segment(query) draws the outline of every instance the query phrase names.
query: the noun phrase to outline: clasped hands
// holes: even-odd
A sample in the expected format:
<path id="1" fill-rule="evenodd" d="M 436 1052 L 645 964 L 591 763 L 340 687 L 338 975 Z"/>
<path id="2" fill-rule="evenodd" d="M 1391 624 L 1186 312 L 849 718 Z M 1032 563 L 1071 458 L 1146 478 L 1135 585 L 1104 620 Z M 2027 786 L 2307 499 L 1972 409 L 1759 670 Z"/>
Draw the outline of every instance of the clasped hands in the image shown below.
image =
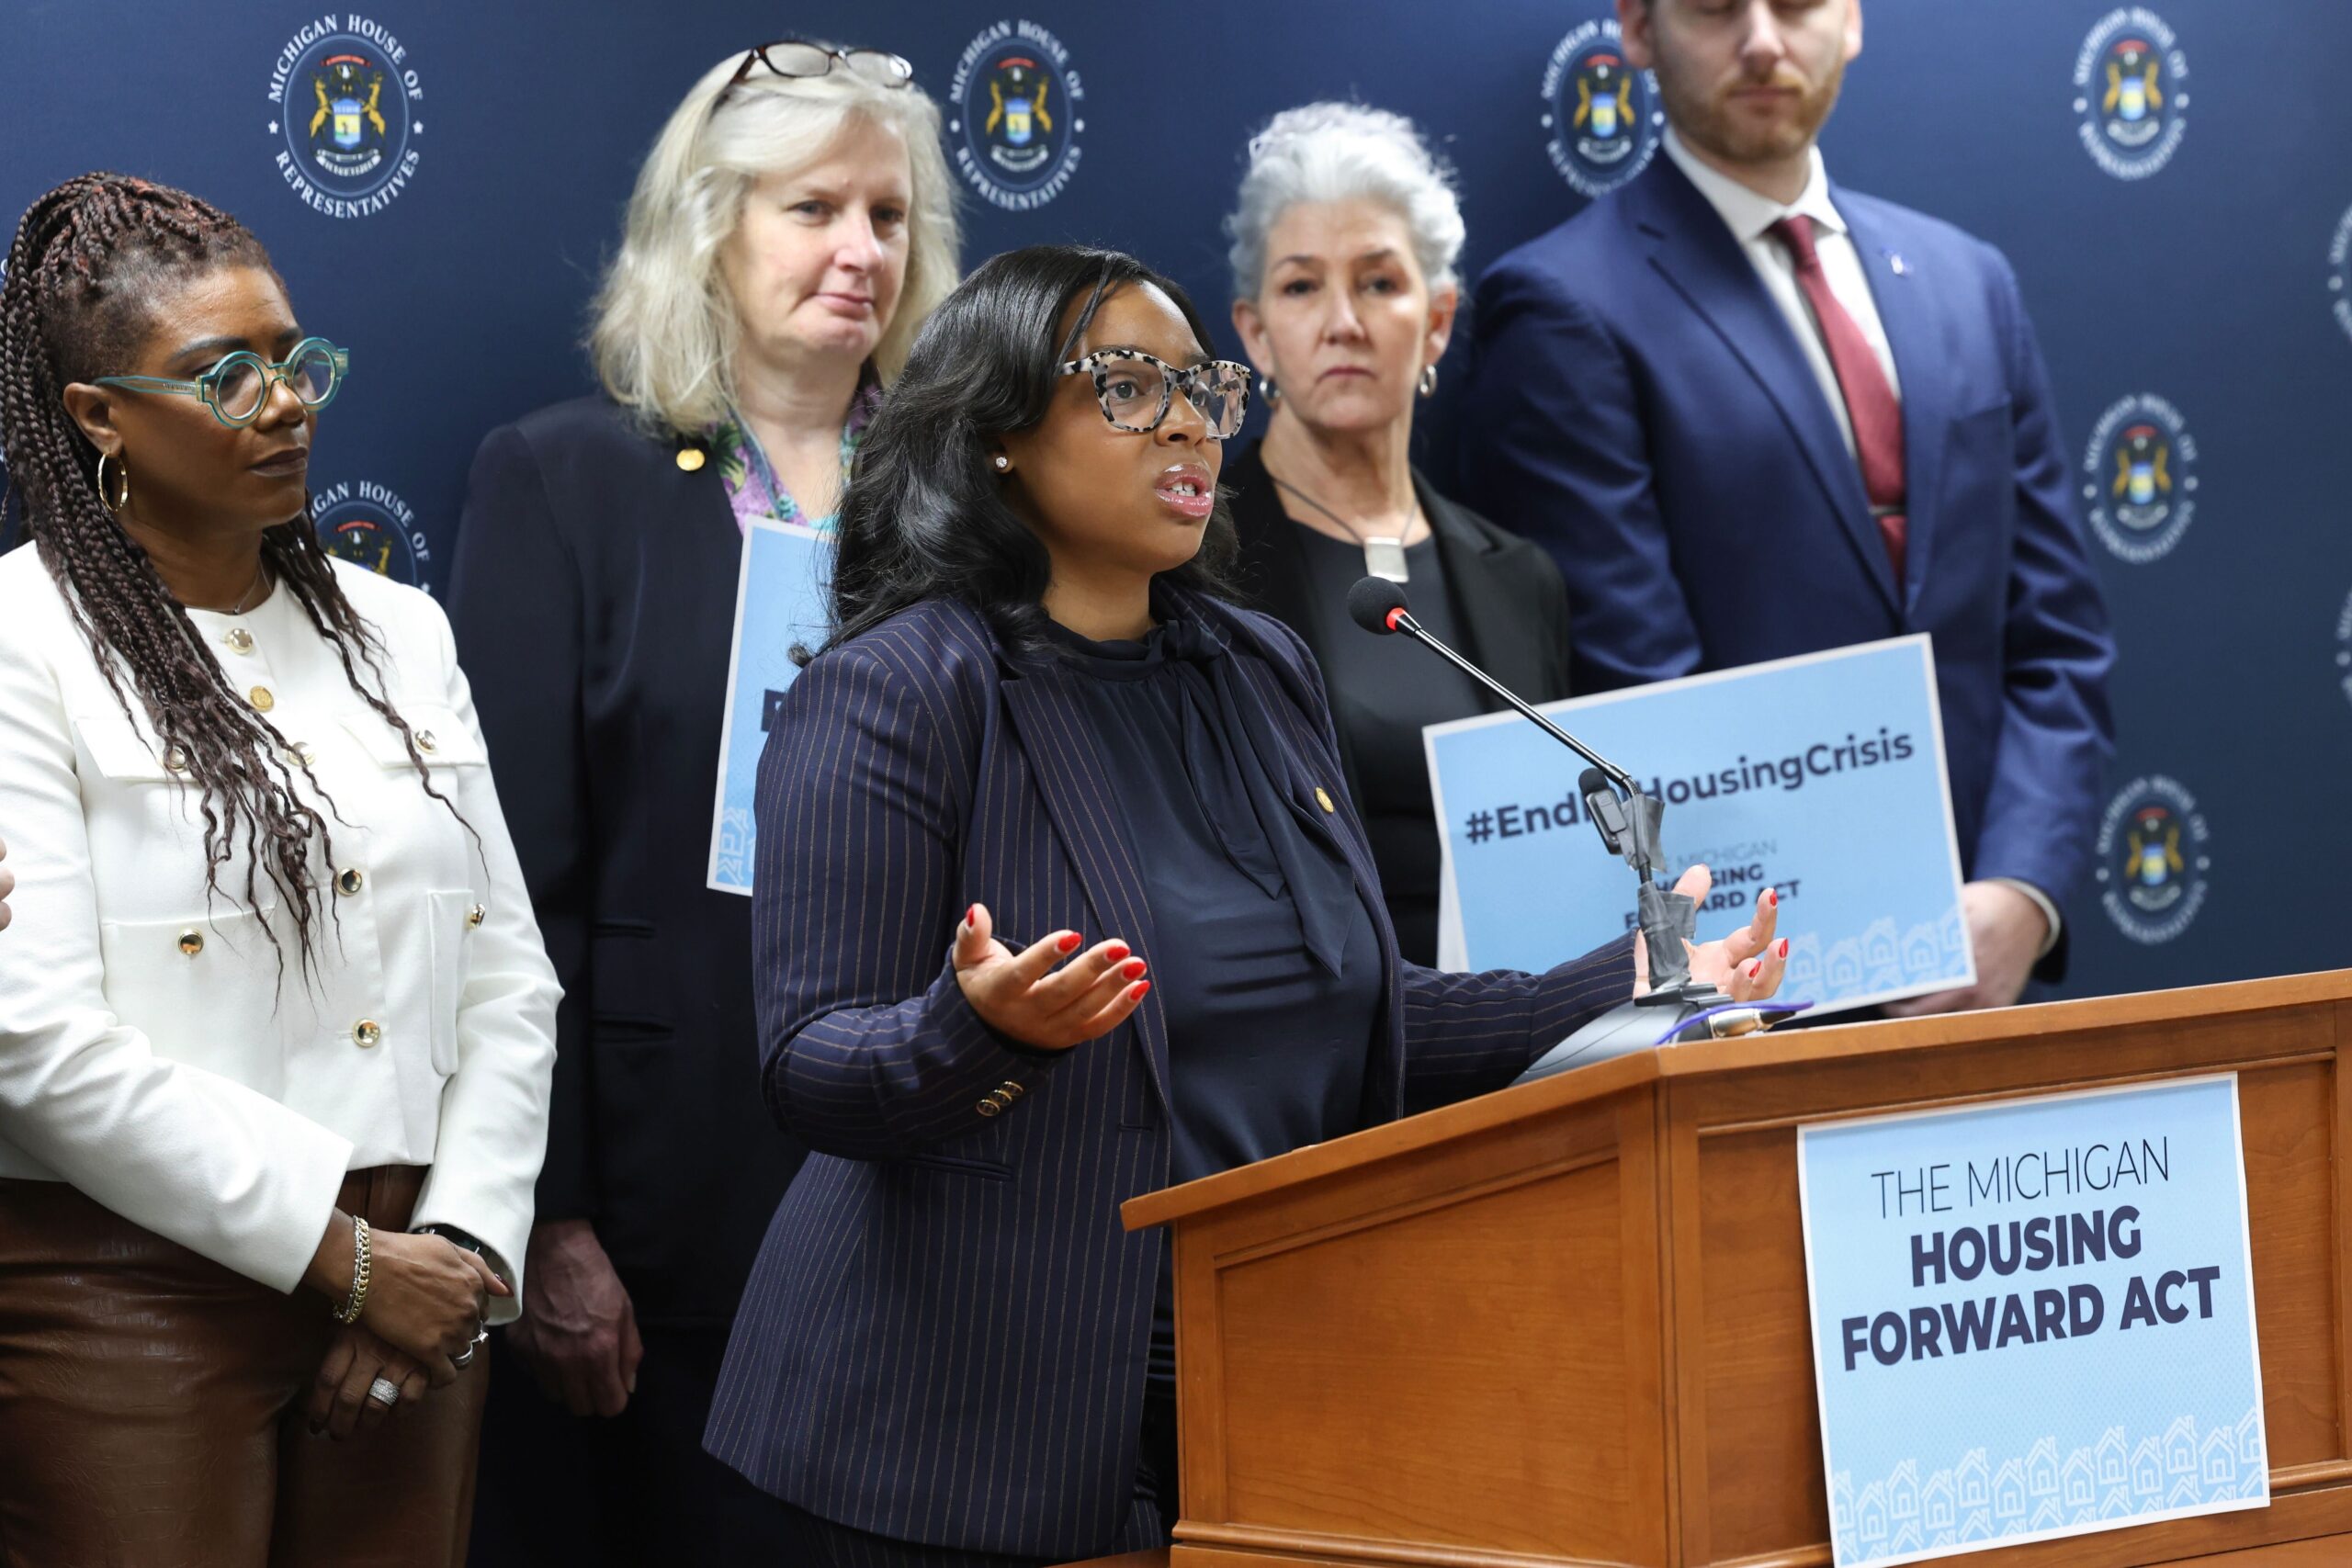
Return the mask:
<path id="1" fill-rule="evenodd" d="M 492 1298 L 513 1293 L 484 1259 L 440 1236 L 371 1229 L 371 1280 L 358 1322 L 337 1328 L 314 1379 L 305 1409 L 312 1430 L 341 1439 L 371 1428 L 461 1375 L 456 1361 L 477 1340 Z M 305 1280 L 339 1305 L 347 1292 L 352 1257 L 348 1221 L 338 1213 Z M 389 1405 L 368 1394 L 379 1377 L 397 1387 L 400 1397 Z M 340 1280 L 334 1259 L 341 1253 Z"/>
<path id="2" fill-rule="evenodd" d="M 952 960 L 957 983 L 970 1007 L 989 1027 L 1023 1043 L 1044 1049 L 1065 1049 L 1103 1035 L 1126 1020 L 1150 990 L 1146 964 L 1123 941 L 1110 940 L 1080 952 L 1084 940 L 1075 931 L 1052 932 L 1016 953 L 995 937 L 986 906 L 973 905 L 956 929 Z M 1739 1003 L 1763 1000 L 1777 993 L 1785 971 L 1790 944 L 1775 938 L 1779 900 L 1770 889 L 1758 901 L 1750 922 L 1724 939 L 1689 945 L 1690 974 Z M 1696 864 L 1684 873 L 1673 888 L 1702 907 L 1713 886 L 1710 869 Z M 1634 942 L 1635 995 L 1648 988 L 1647 949 L 1638 934 Z"/>

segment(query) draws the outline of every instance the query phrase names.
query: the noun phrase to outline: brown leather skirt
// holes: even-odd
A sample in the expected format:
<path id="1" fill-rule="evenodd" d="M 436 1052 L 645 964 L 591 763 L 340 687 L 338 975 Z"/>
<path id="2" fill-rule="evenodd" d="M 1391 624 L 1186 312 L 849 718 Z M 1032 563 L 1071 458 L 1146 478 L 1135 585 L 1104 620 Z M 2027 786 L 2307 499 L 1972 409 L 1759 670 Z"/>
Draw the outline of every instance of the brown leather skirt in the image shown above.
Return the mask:
<path id="1" fill-rule="evenodd" d="M 334 1329 L 328 1303 L 308 1290 L 283 1296 L 115 1215 L 65 1183 L 0 1179 L 0 1560 L 14 1568 L 441 1568 L 464 1562 L 487 1373 L 479 1356 L 456 1382 L 343 1441 L 311 1434 L 305 1403 Z M 405 1229 L 425 1172 L 417 1167 L 383 1167 L 349 1175 L 339 1205 L 389 1229 Z"/>

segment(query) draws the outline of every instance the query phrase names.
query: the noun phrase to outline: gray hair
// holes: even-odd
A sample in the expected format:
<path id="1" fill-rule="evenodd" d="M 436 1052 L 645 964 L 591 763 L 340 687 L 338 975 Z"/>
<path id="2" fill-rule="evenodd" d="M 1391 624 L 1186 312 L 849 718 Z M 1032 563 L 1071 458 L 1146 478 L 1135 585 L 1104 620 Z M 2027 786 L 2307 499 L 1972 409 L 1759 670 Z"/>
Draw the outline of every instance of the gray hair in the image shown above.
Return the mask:
<path id="1" fill-rule="evenodd" d="M 1408 117 L 1351 103 L 1321 102 L 1283 111 L 1250 139 L 1236 210 L 1225 220 L 1236 299 L 1255 299 L 1263 284 L 1269 234 L 1283 214 L 1295 205 L 1359 199 L 1374 200 L 1393 208 L 1406 223 L 1419 269 L 1433 290 L 1456 285 L 1455 267 L 1465 236 L 1453 170 L 1431 150 Z"/>
<path id="2" fill-rule="evenodd" d="M 610 265 L 595 301 L 589 347 L 606 391 L 651 429 L 697 433 L 722 418 L 735 400 L 732 361 L 741 327 L 718 269 L 718 253 L 740 221 L 747 191 L 760 176 L 803 167 L 821 154 L 846 124 L 858 118 L 898 132 L 910 156 L 909 256 L 896 310 L 874 353 L 875 367 L 887 382 L 901 367 L 924 318 L 957 282 L 959 246 L 954 185 L 941 150 L 940 111 L 920 87 L 885 88 L 842 68 L 811 79 L 756 74 L 729 91 L 740 57 L 731 57 L 705 73 L 673 113 L 642 165 L 629 203 L 622 245 Z"/>

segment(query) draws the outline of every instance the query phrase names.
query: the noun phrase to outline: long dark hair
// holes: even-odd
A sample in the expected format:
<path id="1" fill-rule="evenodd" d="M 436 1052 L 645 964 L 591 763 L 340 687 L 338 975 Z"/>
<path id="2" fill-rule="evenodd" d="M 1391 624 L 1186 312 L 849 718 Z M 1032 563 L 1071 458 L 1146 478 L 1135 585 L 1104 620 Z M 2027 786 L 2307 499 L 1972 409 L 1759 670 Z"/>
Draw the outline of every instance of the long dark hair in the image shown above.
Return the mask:
<path id="1" fill-rule="evenodd" d="M 866 432 L 839 511 L 831 598 L 832 644 L 847 641 L 914 604 L 933 598 L 957 598 L 981 612 L 1009 649 L 1028 653 L 1044 646 L 1050 561 L 1044 543 L 1004 504 L 990 460 L 989 443 L 1004 433 L 1032 428 L 1044 418 L 1059 380 L 1055 367 L 1071 356 L 1104 298 L 1122 286 L 1155 285 L 1173 302 L 1204 349 L 1213 343 L 1207 325 L 1181 287 L 1125 253 L 1072 245 L 1037 245 L 1001 254 L 982 265 L 934 310 Z M 1238 549 L 1234 525 L 1220 497 L 1197 556 L 1159 580 L 1227 598 L 1233 593 L 1225 575 Z M 1082 295 L 1086 301 L 1073 326 L 1064 330 L 1062 317 Z"/>
<path id="2" fill-rule="evenodd" d="M 96 477 L 97 452 L 63 407 L 63 386 L 126 369 L 148 332 L 163 288 L 222 265 L 271 266 L 261 243 L 232 217 L 181 190 L 119 175 L 95 172 L 65 182 L 32 203 L 15 235 L 0 295 L 0 434 L 9 481 L 21 499 L 23 523 L 127 719 L 134 694 L 174 763 L 200 792 L 208 893 L 219 893 L 219 871 L 245 847 L 244 906 L 256 909 L 265 876 L 292 916 L 303 967 L 310 968 L 314 922 L 326 899 L 311 869 L 311 839 L 334 863 L 326 819 L 295 793 L 287 738 L 237 695 L 205 640 L 139 545 L 103 505 Z M 427 794 L 456 809 L 433 784 L 406 722 L 359 678 L 360 660 L 382 687 L 382 646 L 343 593 L 305 507 L 303 514 L 265 531 L 261 556 L 281 589 L 293 594 L 317 632 L 335 649 L 353 689 L 401 736 Z M 327 799 L 306 761 L 303 775 Z M 274 947 L 279 941 L 272 921 L 263 921 Z"/>

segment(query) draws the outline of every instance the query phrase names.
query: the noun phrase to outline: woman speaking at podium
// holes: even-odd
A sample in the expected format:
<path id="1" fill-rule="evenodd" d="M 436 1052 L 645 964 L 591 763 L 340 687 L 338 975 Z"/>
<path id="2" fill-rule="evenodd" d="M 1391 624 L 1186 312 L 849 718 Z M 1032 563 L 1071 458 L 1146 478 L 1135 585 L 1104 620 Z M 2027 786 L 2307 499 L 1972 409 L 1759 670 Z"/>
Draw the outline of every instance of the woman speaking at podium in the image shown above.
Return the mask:
<path id="1" fill-rule="evenodd" d="M 1171 1320 L 1162 1238 L 1122 1232 L 1123 1200 L 1505 1085 L 1546 1047 L 1636 988 L 1643 964 L 1630 938 L 1543 974 L 1445 974 L 1400 962 L 1358 816 L 1346 798 L 1319 672 L 1295 633 L 1223 597 L 1234 532 L 1217 500 L 1221 444 L 1241 426 L 1249 370 L 1210 355 L 1208 331 L 1180 288 L 1124 254 L 1046 245 L 996 257 L 940 305 L 871 427 L 841 513 L 832 641 L 791 687 L 760 766 L 754 939 L 763 1095 L 777 1122 L 815 1152 L 779 1207 L 741 1307 L 706 1439 L 710 1450 L 783 1502 L 808 1563 L 980 1565 L 1056 1562 L 1162 1542 L 1176 1516 Z M 1732 938 L 1693 949 L 1693 970 L 1741 999 L 1770 994 L 1782 965 L 1770 907 Z"/>

